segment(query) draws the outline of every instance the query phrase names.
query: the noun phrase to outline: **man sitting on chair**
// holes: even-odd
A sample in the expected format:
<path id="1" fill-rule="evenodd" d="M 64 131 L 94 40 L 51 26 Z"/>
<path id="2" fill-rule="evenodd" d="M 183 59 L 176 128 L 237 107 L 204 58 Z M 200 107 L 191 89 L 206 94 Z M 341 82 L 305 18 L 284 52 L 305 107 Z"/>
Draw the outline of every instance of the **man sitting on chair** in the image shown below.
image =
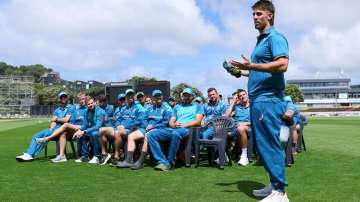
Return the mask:
<path id="1" fill-rule="evenodd" d="M 59 138 L 59 153 L 54 160 L 52 158 L 52 162 L 56 163 L 63 162 L 67 161 L 65 154 L 66 143 L 68 136 L 72 138 L 75 133 L 79 130 L 84 130 L 87 124 L 86 121 L 87 108 L 86 103 L 86 95 L 81 92 L 78 96 L 79 102 L 79 106 L 76 107 L 70 119 L 70 123 L 65 123 L 59 128 L 52 133 L 51 136 L 40 138 L 36 138 L 36 142 L 39 144 L 46 144 L 50 141 Z M 87 145 L 82 141 L 78 141 L 78 153 L 79 159 L 76 160 L 76 162 L 83 162 L 88 161 Z"/>
<path id="2" fill-rule="evenodd" d="M 105 95 L 99 95 L 98 98 L 98 106 L 105 111 L 106 116 L 106 120 L 104 120 L 104 123 L 105 127 L 111 127 L 112 125 L 113 119 L 114 121 L 113 115 L 114 117 L 114 109 L 113 105 L 108 104 L 106 99 Z"/>
<path id="3" fill-rule="evenodd" d="M 163 98 L 161 90 L 155 90 L 151 93 L 155 102 L 153 106 L 147 108 L 145 118 L 145 127 L 141 128 L 131 133 L 128 137 L 128 141 L 127 146 L 128 152 L 127 156 L 132 157 L 135 150 L 136 142 L 138 140 L 143 140 L 142 152 L 137 162 L 135 163 L 129 163 L 134 161 L 132 159 L 126 161 L 121 165 L 117 165 L 122 168 L 130 167 L 133 169 L 140 169 L 144 167 L 143 163 L 146 155 L 148 151 L 147 135 L 149 132 L 167 127 L 171 116 L 172 110 L 167 103 L 163 102 Z"/>
<path id="4" fill-rule="evenodd" d="M 31 143 L 28 148 L 26 152 L 22 155 L 16 157 L 16 160 L 20 162 L 28 161 L 32 161 L 43 149 L 45 145 L 41 145 L 36 142 L 36 138 L 40 138 L 50 136 L 55 130 L 59 128 L 65 123 L 69 122 L 72 113 L 73 107 L 72 105 L 68 104 L 68 96 L 66 92 L 60 92 L 58 95 L 59 107 L 54 110 L 53 116 L 51 120 L 50 127 L 37 133 L 38 134 L 33 135 Z"/>
<path id="5" fill-rule="evenodd" d="M 99 132 L 100 127 L 104 124 L 103 120 L 107 117 L 105 115 L 105 111 L 98 106 L 97 107 L 96 102 L 94 98 L 89 98 L 87 102 L 87 107 L 88 109 L 86 115 L 86 121 L 87 125 L 85 130 L 80 129 L 73 135 L 73 139 L 78 139 L 76 140 L 81 141 L 81 145 L 86 144 L 85 141 L 84 136 L 87 136 L 89 138 L 91 147 L 92 147 L 93 152 L 93 156 L 91 160 L 87 163 L 93 164 L 97 164 L 99 163 L 100 153 Z M 86 146 L 86 152 L 84 153 L 87 153 L 87 148 Z"/>
<path id="6" fill-rule="evenodd" d="M 111 165 L 116 165 L 120 160 L 120 149 L 121 141 L 119 144 L 120 139 L 119 138 L 115 138 L 118 131 L 121 128 L 119 124 L 120 124 L 120 118 L 122 115 L 122 109 L 127 106 L 126 105 L 126 98 L 125 94 L 119 94 L 117 98 L 118 98 L 118 106 L 115 110 L 114 115 L 113 125 L 101 127 L 99 132 L 100 136 L 101 151 L 102 151 L 100 163 L 101 165 L 105 165 L 110 160 Z M 111 160 L 111 156 L 108 152 L 107 149 L 108 139 L 110 139 L 114 140 L 114 155 L 112 159 Z"/>
<path id="7" fill-rule="evenodd" d="M 237 136 L 239 137 L 241 150 L 241 154 L 240 159 L 238 162 L 239 165 L 245 166 L 249 164 L 248 156 L 247 156 L 248 134 L 248 130 L 250 130 L 250 105 L 246 91 L 240 88 L 234 96 L 226 112 L 226 116 L 231 117 L 233 117 L 235 121 L 235 126 L 232 131 L 232 136 L 236 137 Z"/>
<path id="8" fill-rule="evenodd" d="M 203 120 L 203 126 L 207 124 L 211 119 L 221 116 L 225 114 L 227 108 L 225 103 L 222 102 L 219 98 L 218 91 L 214 88 L 209 88 L 207 92 L 208 92 L 208 94 L 209 102 L 204 104 L 204 114 L 205 118 Z M 214 128 L 209 126 L 206 130 L 201 133 L 203 139 L 210 139 L 213 137 L 214 133 Z"/>
<path id="9" fill-rule="evenodd" d="M 154 158 L 159 164 L 155 167 L 156 170 L 167 171 L 169 170 L 171 166 L 174 166 L 174 159 L 177 152 L 180 140 L 188 136 L 190 131 L 190 127 L 200 126 L 202 121 L 204 112 L 203 107 L 193 102 L 193 92 L 191 88 L 185 88 L 182 93 L 181 97 L 182 103 L 177 105 L 173 110 L 170 120 L 169 124 L 169 128 L 166 128 L 150 131 L 147 136 L 149 145 Z M 159 142 L 162 141 L 166 141 L 170 140 L 169 150 L 168 155 L 166 159 Z"/>
<path id="10" fill-rule="evenodd" d="M 122 142 L 128 138 L 127 136 L 132 132 L 142 128 L 145 126 L 144 121 L 145 115 L 145 111 L 144 107 L 140 104 L 135 104 L 135 92 L 131 89 L 127 89 L 125 93 L 126 99 L 127 104 L 120 109 L 119 115 L 116 119 L 115 125 L 118 131 L 115 134 L 115 150 L 121 147 Z M 128 150 L 125 161 L 129 163 L 133 163 L 133 157 L 132 155 Z M 124 162 L 120 162 L 118 159 L 115 161 L 111 161 L 111 165 L 115 166 L 119 166 L 124 164 Z"/>

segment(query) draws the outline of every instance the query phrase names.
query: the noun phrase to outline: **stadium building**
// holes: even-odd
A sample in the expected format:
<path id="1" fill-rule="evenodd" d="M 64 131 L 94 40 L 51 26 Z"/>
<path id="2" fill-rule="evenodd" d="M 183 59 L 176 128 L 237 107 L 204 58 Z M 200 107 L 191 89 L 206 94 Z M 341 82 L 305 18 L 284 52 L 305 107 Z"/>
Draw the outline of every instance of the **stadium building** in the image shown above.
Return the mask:
<path id="1" fill-rule="evenodd" d="M 360 85 L 350 85 L 352 79 L 346 78 L 341 78 L 339 79 L 307 79 L 291 80 L 287 80 L 287 84 L 293 84 L 299 87 L 299 89 L 303 92 L 304 96 L 304 102 L 300 103 L 301 107 L 316 108 L 322 108 L 355 107 L 360 107 Z"/>

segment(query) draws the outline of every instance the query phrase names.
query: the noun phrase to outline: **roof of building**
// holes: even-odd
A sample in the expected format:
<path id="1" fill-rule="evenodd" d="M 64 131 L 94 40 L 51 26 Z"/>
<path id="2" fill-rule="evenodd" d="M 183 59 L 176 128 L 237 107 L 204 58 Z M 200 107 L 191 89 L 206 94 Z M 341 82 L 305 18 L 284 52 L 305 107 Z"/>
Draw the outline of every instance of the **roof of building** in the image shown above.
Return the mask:
<path id="1" fill-rule="evenodd" d="M 349 78 L 338 78 L 336 79 L 295 79 L 287 80 L 288 85 L 289 84 L 298 83 L 309 83 L 326 82 L 351 82 L 351 79 Z"/>

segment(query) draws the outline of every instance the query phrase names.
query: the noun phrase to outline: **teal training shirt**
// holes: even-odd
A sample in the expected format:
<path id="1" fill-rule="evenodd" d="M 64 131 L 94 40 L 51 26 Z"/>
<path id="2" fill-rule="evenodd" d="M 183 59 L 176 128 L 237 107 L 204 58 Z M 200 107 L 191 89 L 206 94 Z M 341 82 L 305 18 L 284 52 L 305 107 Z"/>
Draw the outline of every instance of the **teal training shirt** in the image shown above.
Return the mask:
<path id="1" fill-rule="evenodd" d="M 235 121 L 235 123 L 245 122 L 249 122 L 250 120 L 250 107 L 248 106 L 236 105 L 235 104 L 233 108 L 234 116 L 235 117 L 233 117 Z"/>
<path id="2" fill-rule="evenodd" d="M 146 110 L 146 119 L 147 125 L 145 126 L 151 125 L 156 129 L 167 127 L 172 113 L 172 109 L 169 105 L 164 102 L 162 105 L 158 106 L 154 104 Z"/>
<path id="3" fill-rule="evenodd" d="M 72 115 L 74 111 L 74 106 L 70 104 L 68 104 L 64 107 L 60 106 L 54 110 L 53 115 L 57 117 L 58 118 L 63 118 L 67 115 Z M 56 127 L 60 127 L 63 123 L 56 123 Z"/>
<path id="4" fill-rule="evenodd" d="M 204 104 L 204 109 L 205 123 L 206 123 L 210 120 L 217 117 L 224 115 L 226 111 L 227 107 L 225 103 L 221 101 L 216 102 L 218 103 L 213 104 L 209 102 Z"/>
<path id="5" fill-rule="evenodd" d="M 275 96 L 281 98 L 283 97 L 285 86 L 285 81 L 283 73 L 273 73 L 261 72 L 253 70 L 250 70 L 249 74 L 248 87 L 249 97 L 252 102 L 256 101 L 260 101 Z M 265 33 L 258 36 L 257 44 L 251 56 L 251 62 L 254 63 L 261 64 L 272 62 L 276 59 L 280 57 L 289 57 L 288 43 L 285 37 L 277 31 L 276 31 L 274 27 L 270 27 Z"/>
<path id="6" fill-rule="evenodd" d="M 186 124 L 188 123 L 196 120 L 196 115 L 200 114 L 202 115 L 204 114 L 204 110 L 202 106 L 195 103 L 193 103 L 186 105 L 182 104 L 176 105 L 173 110 L 172 117 L 174 117 L 176 118 L 176 122 L 178 122 L 182 124 Z"/>

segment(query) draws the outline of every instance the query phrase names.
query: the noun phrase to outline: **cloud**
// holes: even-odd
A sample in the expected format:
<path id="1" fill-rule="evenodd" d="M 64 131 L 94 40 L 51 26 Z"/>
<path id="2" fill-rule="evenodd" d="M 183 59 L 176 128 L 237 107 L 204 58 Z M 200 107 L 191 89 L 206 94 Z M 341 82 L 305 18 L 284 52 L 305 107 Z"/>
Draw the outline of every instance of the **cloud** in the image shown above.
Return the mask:
<path id="1" fill-rule="evenodd" d="M 276 20 L 281 24 L 285 25 L 290 26 L 298 30 L 312 30 L 313 27 L 323 26 L 328 28 L 340 30 L 345 28 L 346 29 L 352 26 L 357 24 L 359 22 L 357 13 L 360 9 L 360 5 L 359 1 L 355 0 L 330 0 L 332 1 L 324 0 L 304 0 L 300 1 L 296 0 L 289 0 L 285 1 L 274 1 L 276 6 L 277 12 Z"/>
<path id="2" fill-rule="evenodd" d="M 331 1 L 325 0 L 305 0 L 301 1 L 295 0 L 281 1 L 274 1 L 276 7 L 275 24 L 279 31 L 285 34 L 288 39 L 290 46 L 290 62 L 289 71 L 285 74 L 289 78 L 340 77 L 351 75 L 355 81 L 360 81 L 360 71 L 358 71 L 359 58 L 356 50 L 360 49 L 360 37 L 359 32 L 360 22 L 357 14 L 360 9 L 360 3 L 356 0 L 350 0 L 346 1 L 338 0 Z M 226 1 L 220 0 L 200 0 L 199 5 L 219 15 L 224 28 L 220 38 L 219 44 L 228 48 L 239 52 L 238 56 L 242 53 L 246 55 L 250 54 L 256 42 L 255 36 L 258 35 L 252 25 L 251 6 L 255 1 L 240 1 L 230 0 Z M 345 74 L 339 74 L 343 70 Z"/>
<path id="3" fill-rule="evenodd" d="M 41 63 L 64 68 L 79 68 L 90 69 L 111 67 L 118 63 L 122 58 L 134 56 L 137 52 L 142 50 L 161 55 L 192 55 L 197 54 L 198 48 L 206 44 L 212 43 L 219 36 L 216 27 L 203 19 L 198 8 L 193 0 L 175 0 L 169 1 L 155 0 L 151 1 L 129 0 L 107 0 L 101 1 L 91 0 L 87 1 L 75 0 L 50 1 L 44 0 L 26 1 L 22 0 L 14 0 L 0 5 L 0 27 L 2 31 L 0 35 L 0 47 L 3 51 L 0 56 L 16 63 Z"/>

